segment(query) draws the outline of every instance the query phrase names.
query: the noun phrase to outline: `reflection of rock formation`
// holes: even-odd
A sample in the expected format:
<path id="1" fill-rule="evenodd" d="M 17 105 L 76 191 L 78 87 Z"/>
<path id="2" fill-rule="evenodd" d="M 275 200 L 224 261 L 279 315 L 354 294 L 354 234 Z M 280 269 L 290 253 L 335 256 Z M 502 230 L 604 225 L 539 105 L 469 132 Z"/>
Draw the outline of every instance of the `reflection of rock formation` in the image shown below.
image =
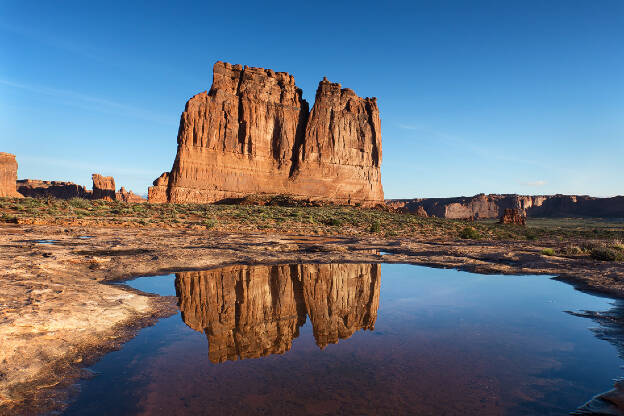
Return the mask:
<path id="1" fill-rule="evenodd" d="M 214 362 L 259 357 L 288 351 L 309 314 L 317 344 L 322 348 L 341 339 L 347 338 L 360 329 L 373 330 L 379 303 L 380 266 L 372 264 L 325 264 L 319 265 L 242 266 L 235 266 L 200 272 L 185 272 L 177 274 L 176 289 L 183 320 L 190 328 L 206 333 L 209 343 L 209 359 Z"/>
<path id="2" fill-rule="evenodd" d="M 323 348 L 330 343 L 337 343 L 339 339 L 349 338 L 358 329 L 374 329 L 379 304 L 380 276 L 380 266 L 364 264 L 326 264 L 324 265 L 306 265 L 301 267 L 301 276 L 304 299 L 313 328 L 315 338 L 318 345 Z"/>

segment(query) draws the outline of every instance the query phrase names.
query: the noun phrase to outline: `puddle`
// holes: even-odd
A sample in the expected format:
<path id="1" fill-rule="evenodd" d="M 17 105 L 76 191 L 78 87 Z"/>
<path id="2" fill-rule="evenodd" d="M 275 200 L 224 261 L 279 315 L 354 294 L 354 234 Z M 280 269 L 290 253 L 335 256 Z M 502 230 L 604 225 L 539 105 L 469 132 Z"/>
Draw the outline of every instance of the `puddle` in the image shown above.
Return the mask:
<path id="1" fill-rule="evenodd" d="M 47 245 L 58 244 L 59 242 L 59 240 L 47 239 L 43 239 L 41 240 L 33 240 L 34 243 L 38 244 Z"/>
<path id="2" fill-rule="evenodd" d="M 93 236 L 79 236 L 75 238 L 82 239 L 90 239 L 95 237 Z"/>
<path id="3" fill-rule="evenodd" d="M 616 342 L 597 333 L 598 322 L 568 311 L 606 313 L 617 307 L 613 300 L 576 291 L 569 285 L 540 276 L 498 276 L 396 264 L 299 264 L 276 266 L 235 266 L 212 270 L 133 279 L 125 284 L 146 292 L 178 296 L 179 313 L 139 332 L 131 341 L 90 368 L 98 375 L 80 383 L 81 393 L 66 411 L 67 415 L 173 414 L 360 415 L 442 415 L 565 415 L 597 394 L 612 388 L 613 380 L 623 375 Z"/>

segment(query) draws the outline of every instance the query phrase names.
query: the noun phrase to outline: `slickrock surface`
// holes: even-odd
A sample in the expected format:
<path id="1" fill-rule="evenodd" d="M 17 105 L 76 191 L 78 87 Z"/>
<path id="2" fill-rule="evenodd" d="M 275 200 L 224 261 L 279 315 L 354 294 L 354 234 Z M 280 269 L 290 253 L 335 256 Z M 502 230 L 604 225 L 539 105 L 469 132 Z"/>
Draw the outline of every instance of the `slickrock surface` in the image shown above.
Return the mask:
<path id="1" fill-rule="evenodd" d="M 0 152 L 0 197 L 22 197 L 22 195 L 18 193 L 16 185 L 18 164 L 14 155 L 8 153 Z"/>
<path id="2" fill-rule="evenodd" d="M 123 287 L 102 284 L 108 281 L 138 276 L 157 275 L 193 270 L 198 271 L 239 264 L 279 265 L 293 263 L 407 263 L 459 269 L 478 273 L 529 274 L 549 274 L 587 289 L 624 297 L 624 263 L 595 261 L 587 258 L 548 256 L 540 254 L 543 248 L 566 243 L 555 240 L 550 242 L 423 239 L 405 237 L 390 239 L 375 237 L 336 237 L 326 238 L 273 234 L 220 233 L 210 230 L 52 226 L 0 225 L 0 391 L 0 414 L 31 414 L 42 410 L 59 409 L 70 385 L 80 376 L 80 369 L 131 337 L 135 330 L 175 311 L 176 298 L 152 296 Z M 326 278 L 322 266 L 300 275 L 302 285 L 298 290 L 292 277 L 288 280 L 287 272 L 270 278 L 278 295 L 270 295 L 278 304 L 267 304 L 266 291 L 260 291 L 250 282 L 241 300 L 256 302 L 244 319 L 254 321 L 253 311 L 270 311 L 292 318 L 281 324 L 266 318 L 263 334 L 239 332 L 240 339 L 256 340 L 243 351 L 284 349 L 297 332 L 292 332 L 303 312 L 290 301 L 290 282 L 295 299 L 301 292 L 315 328 L 315 334 L 320 345 L 350 334 L 354 328 L 374 325 L 378 289 L 375 269 L 345 269 L 343 278 Z M 222 322 L 223 327 L 214 326 L 213 332 L 234 330 L 229 312 L 212 313 L 198 301 L 192 299 L 181 303 L 186 318 L 199 329 Z M 340 294 L 327 291 L 332 283 L 337 287 L 357 287 L 360 294 L 354 299 L 346 299 Z M 215 287 L 218 302 L 227 302 L 226 309 L 233 304 L 229 295 Z M 199 290 L 207 290 L 211 279 L 204 278 Z M 180 289 L 191 286 L 181 278 Z M 53 239 L 52 244 L 36 243 L 44 239 Z"/>
<path id="3" fill-rule="evenodd" d="M 85 187 L 71 182 L 53 181 L 46 181 L 29 179 L 17 180 L 18 192 L 27 197 L 39 198 L 46 197 L 53 197 L 61 199 L 82 198 L 91 198 L 91 191 L 87 190 Z"/>
<path id="4" fill-rule="evenodd" d="M 503 215 L 499 221 L 502 224 L 512 224 L 526 226 L 526 217 L 521 213 L 519 209 L 506 208 Z"/>
<path id="5" fill-rule="evenodd" d="M 114 178 L 110 176 L 106 177 L 99 174 L 93 174 L 92 177 L 93 182 L 92 199 L 102 199 L 112 201 L 116 199 L 115 184 Z"/>
<path id="6" fill-rule="evenodd" d="M 319 85 L 314 106 L 311 112 L 292 76 L 282 72 L 218 62 L 213 67 L 213 84 L 209 92 L 201 92 L 188 101 L 180 122 L 177 155 L 170 174 L 159 177 L 149 191 L 149 202 L 213 202 L 230 198 L 239 198 L 254 194 L 285 194 L 297 197 L 332 201 L 336 203 L 373 205 L 383 202 L 383 192 L 380 179 L 381 141 L 379 114 L 375 98 L 360 98 L 352 91 L 323 79 Z"/>
<path id="7" fill-rule="evenodd" d="M 379 304 L 380 266 L 376 264 L 302 264 L 296 265 L 258 266 L 241 265 L 206 271 L 176 273 L 176 291 L 184 322 L 193 329 L 205 333 L 208 339 L 210 361 L 216 362 L 252 358 L 283 353 L 291 349 L 293 340 L 299 336 L 299 328 L 306 322 L 306 313 L 310 316 L 316 341 L 321 348 L 349 337 L 359 329 L 374 329 Z"/>
<path id="8" fill-rule="evenodd" d="M 529 217 L 613 217 L 620 218 L 624 217 L 624 196 L 619 196 L 607 198 L 600 198 L 588 196 L 566 195 L 543 195 L 531 196 L 511 194 L 500 195 L 496 194 L 480 194 L 473 197 L 409 199 L 386 200 L 386 204 L 391 207 L 406 212 L 416 212 L 422 208 L 428 215 L 443 218 L 473 218 L 477 219 L 492 218 L 501 218 L 506 208 L 518 209 L 522 215 Z"/>

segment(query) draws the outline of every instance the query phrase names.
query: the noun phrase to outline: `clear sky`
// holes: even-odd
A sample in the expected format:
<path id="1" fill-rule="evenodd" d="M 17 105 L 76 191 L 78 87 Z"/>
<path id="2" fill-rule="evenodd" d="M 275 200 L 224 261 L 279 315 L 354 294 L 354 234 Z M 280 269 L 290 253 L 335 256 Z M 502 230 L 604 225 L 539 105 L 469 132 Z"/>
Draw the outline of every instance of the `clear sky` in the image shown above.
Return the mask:
<path id="1" fill-rule="evenodd" d="M 219 60 L 292 73 L 311 105 L 319 81 L 324 75 L 363 96 L 377 96 L 381 112 L 383 147 L 382 179 L 387 198 L 438 197 L 491 193 L 624 195 L 624 0 L 613 0 L 371 1 L 212 2 L 208 1 L 56 1 L 0 0 L 0 150 L 17 154 L 20 178 L 72 181 L 89 186 L 92 172 L 114 176 L 118 184 L 142 194 L 159 174 L 170 169 L 175 156 L 178 120 L 188 98 L 211 87 L 213 62 Z"/>

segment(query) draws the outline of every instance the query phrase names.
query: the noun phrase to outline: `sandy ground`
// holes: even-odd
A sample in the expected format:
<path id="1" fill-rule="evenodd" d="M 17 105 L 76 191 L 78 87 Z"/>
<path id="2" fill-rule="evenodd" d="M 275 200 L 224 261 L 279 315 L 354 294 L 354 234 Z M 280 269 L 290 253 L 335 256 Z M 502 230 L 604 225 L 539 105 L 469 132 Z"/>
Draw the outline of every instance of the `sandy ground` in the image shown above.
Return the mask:
<path id="1" fill-rule="evenodd" d="M 548 274 L 569 282 L 581 289 L 606 293 L 616 297 L 624 297 L 624 263 L 597 262 L 586 258 L 566 258 L 539 254 L 544 247 L 539 242 L 513 241 L 508 242 L 460 240 L 456 241 L 338 237 L 315 237 L 270 234 L 221 234 L 206 230 L 185 230 L 144 228 L 130 229 L 16 225 L 2 225 L 0 233 L 0 414 L 34 414 L 61 408 L 77 378 L 81 376 L 84 368 L 106 353 L 119 347 L 140 329 L 176 312 L 176 298 L 147 295 L 122 286 L 105 283 L 137 276 L 165 274 L 185 270 L 202 270 L 236 263 L 365 262 L 407 263 L 458 269 L 481 273 L 514 274 Z M 54 244 L 40 244 L 36 240 L 56 240 Z"/>

